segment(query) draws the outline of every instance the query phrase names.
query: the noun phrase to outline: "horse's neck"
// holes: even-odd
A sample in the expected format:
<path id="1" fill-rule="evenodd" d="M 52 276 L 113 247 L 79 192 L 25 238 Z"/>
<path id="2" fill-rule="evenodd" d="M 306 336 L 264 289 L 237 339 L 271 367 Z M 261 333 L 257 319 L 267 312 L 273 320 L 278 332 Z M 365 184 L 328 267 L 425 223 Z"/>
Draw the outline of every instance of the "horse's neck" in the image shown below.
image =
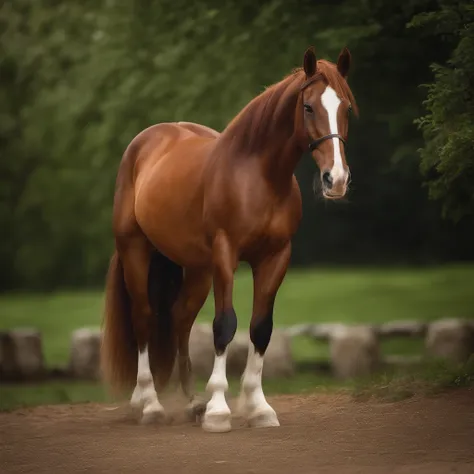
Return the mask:
<path id="1" fill-rule="evenodd" d="M 303 119 L 295 112 L 302 107 L 301 98 L 298 85 L 293 83 L 288 86 L 282 97 L 265 97 L 266 101 L 264 104 L 249 104 L 229 127 L 223 132 L 221 139 L 230 160 L 238 160 L 255 159 L 261 169 L 263 177 L 277 188 L 291 187 L 293 174 L 303 151 L 301 147 L 302 139 L 301 135 L 302 125 L 299 121 Z"/>

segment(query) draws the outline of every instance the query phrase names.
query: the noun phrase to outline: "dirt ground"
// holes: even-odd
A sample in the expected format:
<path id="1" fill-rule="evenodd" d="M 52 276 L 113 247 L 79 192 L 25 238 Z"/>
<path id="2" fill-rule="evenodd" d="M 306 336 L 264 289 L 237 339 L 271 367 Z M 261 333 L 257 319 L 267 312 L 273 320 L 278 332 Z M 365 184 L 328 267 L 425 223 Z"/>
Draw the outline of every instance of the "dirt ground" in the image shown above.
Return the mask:
<path id="1" fill-rule="evenodd" d="M 180 474 L 197 473 L 254 474 L 385 473 L 474 473 L 474 390 L 463 390 L 427 398 L 414 398 L 400 402 L 384 403 L 374 401 L 358 402 L 345 395 L 278 396 L 268 398 L 279 415 L 281 428 L 250 429 L 238 418 L 233 419 L 233 431 L 225 434 L 204 433 L 199 426 L 176 417 L 170 425 L 139 425 L 124 406 L 100 405 L 47 406 L 0 414 L 0 472 L 4 474 L 23 473 L 145 473 Z"/>

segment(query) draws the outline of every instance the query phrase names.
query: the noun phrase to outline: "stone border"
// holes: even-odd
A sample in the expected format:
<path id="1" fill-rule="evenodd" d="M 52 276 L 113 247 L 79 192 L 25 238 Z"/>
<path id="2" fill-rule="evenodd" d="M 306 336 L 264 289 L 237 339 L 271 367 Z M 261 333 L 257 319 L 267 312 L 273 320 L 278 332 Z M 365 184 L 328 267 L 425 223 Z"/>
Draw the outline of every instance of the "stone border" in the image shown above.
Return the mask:
<path id="1" fill-rule="evenodd" d="M 424 337 L 428 330 L 430 323 L 426 323 L 413 321 L 405 321 L 401 320 L 378 325 L 374 324 L 362 324 L 356 325 L 337 323 L 306 323 L 286 327 L 285 329 L 290 336 L 308 336 L 315 340 L 325 341 L 329 341 L 334 333 L 344 327 L 359 327 L 363 326 L 372 330 L 376 333 L 378 337 L 385 339 L 399 337 Z M 474 321 L 467 321 L 466 323 L 474 328 Z"/>
<path id="2" fill-rule="evenodd" d="M 446 318 L 428 323 L 400 320 L 382 324 L 367 324 L 349 325 L 340 323 L 300 324 L 276 329 L 275 347 L 285 345 L 286 355 L 272 355 L 268 353 L 269 367 L 271 358 L 279 359 L 282 367 L 286 364 L 284 376 L 289 377 L 295 372 L 313 367 L 315 371 L 319 368 L 324 371 L 328 369 L 337 377 L 344 379 L 375 372 L 380 367 L 386 365 L 406 365 L 420 363 L 426 356 L 443 358 L 459 362 L 465 361 L 474 351 L 474 320 Z M 79 328 L 71 333 L 71 340 L 69 362 L 66 367 L 45 367 L 41 332 L 33 328 L 19 328 L 12 331 L 0 331 L 0 382 L 27 382 L 51 379 L 99 380 L 100 328 Z M 308 337 L 315 341 L 323 341 L 330 344 L 330 361 L 311 361 L 296 365 L 288 348 L 289 340 L 298 336 Z M 379 347 L 380 341 L 393 338 L 419 338 L 425 340 L 425 353 L 414 357 L 394 356 L 384 358 L 380 353 Z M 248 343 L 247 331 L 241 331 L 236 336 L 235 348 L 244 354 L 238 361 L 238 371 L 242 368 Z M 213 354 L 212 343 L 212 333 L 210 338 L 203 339 L 202 349 Z M 196 325 L 197 334 L 201 333 L 209 335 L 209 324 Z M 278 376 L 278 369 L 268 370 L 269 376 Z M 201 350 L 195 341 L 194 353 Z"/>

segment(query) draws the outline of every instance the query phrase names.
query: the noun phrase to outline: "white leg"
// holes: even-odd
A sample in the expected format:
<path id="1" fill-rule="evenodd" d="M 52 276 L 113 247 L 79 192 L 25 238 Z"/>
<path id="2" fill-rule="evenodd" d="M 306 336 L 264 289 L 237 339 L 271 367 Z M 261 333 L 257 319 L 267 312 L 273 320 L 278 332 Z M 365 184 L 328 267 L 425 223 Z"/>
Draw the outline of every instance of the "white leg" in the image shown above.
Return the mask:
<path id="1" fill-rule="evenodd" d="M 239 399 L 239 411 L 247 420 L 250 426 L 255 427 L 273 427 L 280 426 L 276 413 L 266 400 L 263 392 L 262 383 L 262 376 L 264 357 L 256 351 L 253 344 L 249 341 L 249 349 L 246 367 L 242 377 L 241 386 L 241 391 Z"/>
<path id="2" fill-rule="evenodd" d="M 132 407 L 142 409 L 142 422 L 146 423 L 153 420 L 164 418 L 164 409 L 158 399 L 155 389 L 153 379 L 150 368 L 148 350 L 146 345 L 145 349 L 139 353 L 138 358 L 137 383 L 131 398 L 130 403 Z"/>
<path id="3" fill-rule="evenodd" d="M 225 397 L 225 393 L 228 389 L 228 383 L 226 375 L 226 370 L 227 348 L 223 354 L 215 356 L 213 371 L 207 385 L 207 391 L 211 392 L 212 396 L 210 400 L 207 404 L 206 410 L 203 419 L 202 427 L 205 431 L 214 432 L 227 432 L 231 430 L 231 412 L 227 404 Z"/>

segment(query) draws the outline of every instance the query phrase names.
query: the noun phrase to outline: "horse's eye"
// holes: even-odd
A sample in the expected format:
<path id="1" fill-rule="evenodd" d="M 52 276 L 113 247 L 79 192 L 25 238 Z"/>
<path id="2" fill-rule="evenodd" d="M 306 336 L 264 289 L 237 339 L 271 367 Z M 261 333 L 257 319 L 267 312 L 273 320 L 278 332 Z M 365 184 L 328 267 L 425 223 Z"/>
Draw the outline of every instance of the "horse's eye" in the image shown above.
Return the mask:
<path id="1" fill-rule="evenodd" d="M 313 111 L 312 107 L 308 104 L 304 104 L 304 108 L 306 112 L 311 113 L 313 113 Z"/>
<path id="2" fill-rule="evenodd" d="M 348 109 L 348 113 L 352 112 L 352 106 L 353 105 L 349 104 Z"/>

